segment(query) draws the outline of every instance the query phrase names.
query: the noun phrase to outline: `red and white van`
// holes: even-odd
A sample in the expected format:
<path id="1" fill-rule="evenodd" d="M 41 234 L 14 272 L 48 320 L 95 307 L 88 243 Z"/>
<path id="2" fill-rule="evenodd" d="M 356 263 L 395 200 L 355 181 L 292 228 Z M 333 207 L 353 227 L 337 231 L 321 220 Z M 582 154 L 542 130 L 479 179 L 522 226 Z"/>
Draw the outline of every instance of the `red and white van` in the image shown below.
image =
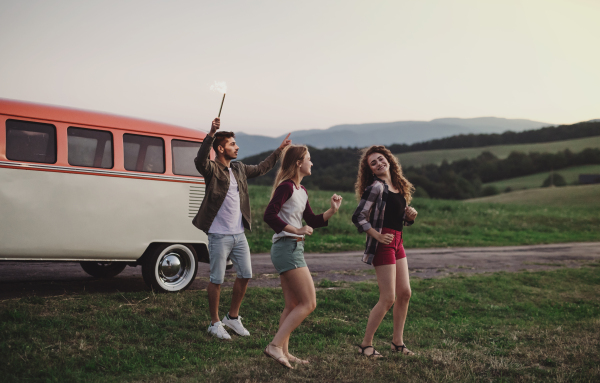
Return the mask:
<path id="1" fill-rule="evenodd" d="M 171 125 L 82 110 L 0 99 L 0 260 L 79 261 L 86 272 L 95 277 L 110 277 L 118 274 L 127 266 L 141 265 L 145 282 L 156 290 L 179 291 L 189 286 L 195 279 L 198 261 L 208 262 L 207 236 L 191 224 L 204 196 L 204 180 L 195 168 L 194 159 L 206 133 Z"/>

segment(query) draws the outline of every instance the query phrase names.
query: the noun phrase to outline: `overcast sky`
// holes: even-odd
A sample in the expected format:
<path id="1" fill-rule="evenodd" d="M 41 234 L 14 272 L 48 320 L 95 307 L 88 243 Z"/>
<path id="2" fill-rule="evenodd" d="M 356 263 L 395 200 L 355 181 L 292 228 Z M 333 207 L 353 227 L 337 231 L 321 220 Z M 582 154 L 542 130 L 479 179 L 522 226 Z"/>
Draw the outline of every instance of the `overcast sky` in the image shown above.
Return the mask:
<path id="1" fill-rule="evenodd" d="M 222 115 L 223 129 L 275 136 L 286 131 L 329 127 L 336 124 L 431 119 L 445 117 L 474 117 L 491 116 L 529 119 L 557 124 L 600 118 L 600 0 L 463 0 L 223 1 L 134 1 L 0 0 L 0 97 L 82 108 L 166 122 L 206 130 L 218 112 L 221 95 L 208 89 L 215 80 L 227 81 L 228 91 Z"/>

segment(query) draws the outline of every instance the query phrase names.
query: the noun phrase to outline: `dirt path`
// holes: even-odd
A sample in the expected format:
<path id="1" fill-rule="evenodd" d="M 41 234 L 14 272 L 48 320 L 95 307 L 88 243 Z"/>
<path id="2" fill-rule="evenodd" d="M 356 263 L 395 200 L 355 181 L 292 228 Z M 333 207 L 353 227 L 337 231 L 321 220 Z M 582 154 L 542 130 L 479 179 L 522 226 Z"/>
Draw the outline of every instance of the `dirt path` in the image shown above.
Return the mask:
<path id="1" fill-rule="evenodd" d="M 555 269 L 559 267 L 578 267 L 583 264 L 600 260 L 600 242 L 593 243 L 575 243 L 527 246 L 417 249 L 407 249 L 407 254 L 411 277 L 428 278 L 442 277 L 454 273 L 482 273 L 487 272 Z M 117 277 L 106 280 L 89 277 L 81 268 L 78 263 L 64 262 L 22 262 L 2 261 L 0 265 L 0 300 L 34 295 L 41 296 L 69 294 L 77 294 L 85 292 L 105 293 L 148 290 L 142 279 L 140 267 L 128 267 Z M 313 253 L 305 255 L 307 263 L 317 283 L 325 278 L 334 281 L 359 281 L 374 279 L 374 268 L 361 262 L 362 252 L 345 252 L 322 254 Z M 249 286 L 264 286 L 275 287 L 279 286 L 279 278 L 271 262 L 269 254 L 253 254 L 252 263 L 255 277 Z M 199 264 L 199 271 L 197 277 L 190 290 L 204 290 L 208 283 L 209 270 L 207 264 Z M 234 270 L 229 270 L 226 276 L 225 287 L 230 286 L 235 278 Z"/>

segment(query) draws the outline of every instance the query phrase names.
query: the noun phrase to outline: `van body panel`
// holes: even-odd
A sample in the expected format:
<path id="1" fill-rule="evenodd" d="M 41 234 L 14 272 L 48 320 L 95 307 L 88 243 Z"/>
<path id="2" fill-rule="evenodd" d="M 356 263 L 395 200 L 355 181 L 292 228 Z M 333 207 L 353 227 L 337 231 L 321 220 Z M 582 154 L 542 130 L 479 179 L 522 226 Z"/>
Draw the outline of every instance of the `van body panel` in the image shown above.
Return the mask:
<path id="1" fill-rule="evenodd" d="M 191 185 L 198 196 L 197 190 L 205 191 L 203 183 L 178 182 L 174 180 L 143 179 L 129 178 L 113 174 L 103 176 L 66 172 L 60 169 L 52 171 L 27 168 L 22 169 L 6 168 L 0 163 L 0 251 L 0 259 L 73 260 L 107 260 L 136 261 L 151 243 L 207 243 L 207 236 L 192 225 L 190 215 Z"/>
<path id="2" fill-rule="evenodd" d="M 202 142 L 206 134 L 198 130 L 138 119 L 76 109 L 0 99 L 0 260 L 125 261 L 133 262 L 139 259 L 151 243 L 207 244 L 207 235 L 194 227 L 191 222 L 204 196 L 204 178 L 195 176 L 173 175 L 171 139 Z M 38 163 L 9 160 L 6 156 L 6 124 L 9 119 L 53 124 L 56 128 L 56 163 Z M 72 166 L 68 163 L 68 127 L 111 131 L 113 143 L 113 165 L 112 169 Z M 123 137 L 125 133 L 159 137 L 164 140 L 164 173 L 129 171 L 124 168 L 124 152 Z"/>

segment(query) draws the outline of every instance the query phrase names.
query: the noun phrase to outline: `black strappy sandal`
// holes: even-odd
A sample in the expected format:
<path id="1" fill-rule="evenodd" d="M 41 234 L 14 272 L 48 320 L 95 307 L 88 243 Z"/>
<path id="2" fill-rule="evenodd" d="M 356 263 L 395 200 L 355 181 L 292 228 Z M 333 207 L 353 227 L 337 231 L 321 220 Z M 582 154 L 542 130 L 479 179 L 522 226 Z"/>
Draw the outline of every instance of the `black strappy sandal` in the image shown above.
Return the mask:
<path id="1" fill-rule="evenodd" d="M 391 343 L 394 348 L 395 349 L 391 351 L 394 352 L 399 352 L 403 355 L 411 356 L 415 353 L 411 351 L 407 349 L 407 348 L 404 344 L 402 345 L 397 345 L 393 342 L 391 342 Z M 408 352 L 409 353 L 404 353 L 405 348 Z"/>
<path id="2" fill-rule="evenodd" d="M 362 346 L 357 344 L 356 346 L 361 349 L 360 354 L 364 356 L 369 357 L 378 358 L 383 357 L 382 354 L 381 354 L 372 347 L 374 346 L 368 346 L 362 347 Z M 373 353 L 369 355 L 365 354 L 365 350 L 369 348 L 373 348 Z"/>

